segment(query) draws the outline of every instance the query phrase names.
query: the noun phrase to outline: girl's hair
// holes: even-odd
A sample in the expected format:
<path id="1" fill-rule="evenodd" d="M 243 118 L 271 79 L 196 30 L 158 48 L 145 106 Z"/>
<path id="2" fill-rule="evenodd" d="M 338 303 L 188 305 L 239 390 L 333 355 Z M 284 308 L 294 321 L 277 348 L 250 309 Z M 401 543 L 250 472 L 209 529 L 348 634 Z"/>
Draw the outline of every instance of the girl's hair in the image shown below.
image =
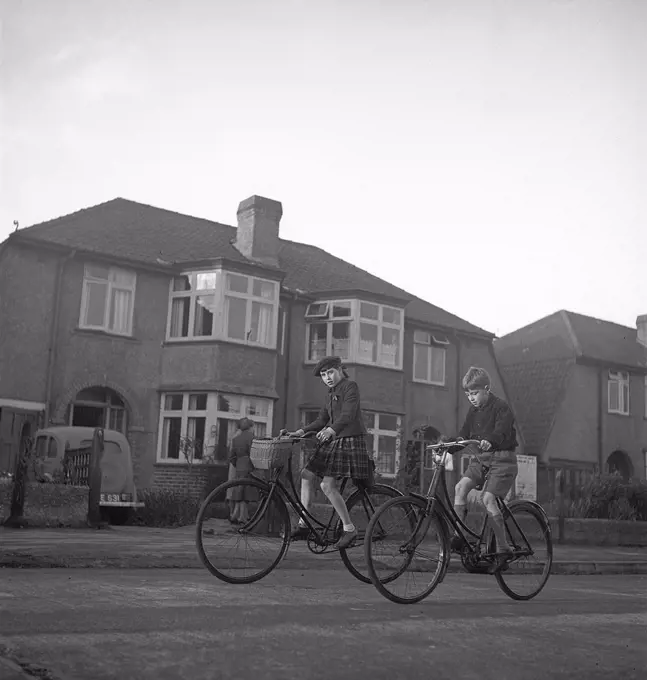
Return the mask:
<path id="1" fill-rule="evenodd" d="M 490 376 L 486 370 L 482 368 L 471 366 L 462 380 L 462 386 L 464 391 L 475 389 L 480 389 L 488 387 L 491 385 L 491 381 Z"/>

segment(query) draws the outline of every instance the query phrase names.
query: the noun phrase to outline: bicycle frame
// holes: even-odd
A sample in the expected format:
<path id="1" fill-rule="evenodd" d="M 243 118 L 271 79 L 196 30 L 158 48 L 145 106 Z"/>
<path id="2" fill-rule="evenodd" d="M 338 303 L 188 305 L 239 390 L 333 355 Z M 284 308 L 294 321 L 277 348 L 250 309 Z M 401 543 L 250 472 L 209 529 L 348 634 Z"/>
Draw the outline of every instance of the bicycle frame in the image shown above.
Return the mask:
<path id="1" fill-rule="evenodd" d="M 337 523 L 335 510 L 331 507 L 330 516 L 326 524 L 314 517 L 302 503 L 295 487 L 292 466 L 292 456 L 287 460 L 287 465 L 273 469 L 269 480 L 257 476 L 251 473 L 252 477 L 269 485 L 270 491 L 265 502 L 261 504 L 247 524 L 244 529 L 253 528 L 262 517 L 275 492 L 284 502 L 295 511 L 298 516 L 304 521 L 308 529 L 318 537 L 320 543 L 324 548 L 328 543 L 333 544 L 336 539 L 327 541 L 326 537 Z M 364 495 L 364 502 L 368 501 L 371 511 L 375 512 L 369 496 L 362 487 L 356 485 L 356 490 L 351 496 L 355 493 L 360 493 Z M 292 492 L 292 495 L 280 478 L 284 471 L 287 475 Z M 338 490 L 342 495 L 348 485 L 349 479 L 344 477 Z M 294 438 L 294 443 L 299 442 L 307 438 Z M 258 517 L 255 523 L 253 517 Z"/>
<path id="2" fill-rule="evenodd" d="M 445 445 L 433 445 L 426 448 L 433 450 L 442 449 L 440 460 L 436 462 L 433 475 L 426 495 L 416 494 L 411 494 L 427 502 L 424 516 L 419 519 L 413 535 L 417 535 L 427 515 L 431 516 L 435 513 L 439 515 L 445 526 L 455 531 L 463 539 L 469 558 L 476 559 L 493 557 L 490 553 L 481 551 L 479 547 L 485 543 L 486 529 L 488 522 L 488 515 L 486 511 L 479 534 L 469 528 L 458 516 L 451 502 L 445 474 L 447 457 L 451 455 L 448 450 L 453 446 L 480 443 L 475 440 L 465 440 Z M 526 550 L 515 550 L 515 557 L 532 555 L 533 551 L 529 541 L 507 505 L 503 499 L 496 497 L 497 504 L 504 518 L 506 530 L 509 539 L 513 539 L 508 523 L 511 518 L 526 546 Z M 550 526 L 545 512 L 540 505 L 531 501 L 524 501 L 536 507 L 546 519 L 547 525 Z M 426 529 L 415 543 L 414 548 L 424 539 Z M 440 486 L 440 496 L 436 494 Z"/>

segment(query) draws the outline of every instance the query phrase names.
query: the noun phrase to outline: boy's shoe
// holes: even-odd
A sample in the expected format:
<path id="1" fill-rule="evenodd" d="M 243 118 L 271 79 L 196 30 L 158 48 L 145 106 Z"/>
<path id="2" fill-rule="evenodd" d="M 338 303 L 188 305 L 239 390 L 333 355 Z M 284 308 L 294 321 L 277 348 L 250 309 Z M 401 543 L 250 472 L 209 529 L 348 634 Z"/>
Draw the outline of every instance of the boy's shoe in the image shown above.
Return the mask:
<path id="1" fill-rule="evenodd" d="M 338 550 L 350 548 L 354 543 L 358 536 L 357 530 L 355 530 L 346 532 L 345 530 L 342 536 L 337 542 L 333 547 Z"/>
<path id="2" fill-rule="evenodd" d="M 307 540 L 311 530 L 307 527 L 298 525 L 291 532 L 291 540 Z"/>
<path id="3" fill-rule="evenodd" d="M 513 557 L 513 550 L 510 548 L 497 552 L 495 556 L 495 561 L 488 569 L 488 574 L 495 574 L 501 571 L 504 571 L 508 569 L 508 564 L 509 560 Z"/>
<path id="4" fill-rule="evenodd" d="M 465 546 L 465 541 L 462 536 L 454 535 L 451 539 L 450 544 L 450 548 L 451 552 L 460 554 Z"/>

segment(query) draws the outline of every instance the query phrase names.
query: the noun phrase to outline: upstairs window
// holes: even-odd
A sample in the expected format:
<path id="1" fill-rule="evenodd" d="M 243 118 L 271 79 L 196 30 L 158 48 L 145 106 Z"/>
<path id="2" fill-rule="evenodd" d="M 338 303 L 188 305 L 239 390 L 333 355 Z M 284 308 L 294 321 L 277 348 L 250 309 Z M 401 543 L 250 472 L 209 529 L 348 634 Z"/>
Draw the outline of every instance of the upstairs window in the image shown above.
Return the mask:
<path id="1" fill-rule="evenodd" d="M 136 280 L 136 274 L 130 271 L 108 266 L 87 264 L 84 268 L 84 273 L 79 327 L 85 329 L 100 330 L 110 333 L 121 335 L 132 335 L 133 312 Z"/>
<path id="2" fill-rule="evenodd" d="M 245 344 L 274 348 L 277 344 L 277 327 L 279 290 L 276 282 L 236 273 L 217 270 L 213 271 L 188 273 L 174 279 L 171 288 L 167 336 L 168 340 L 217 338 Z"/>
<path id="3" fill-rule="evenodd" d="M 307 361 L 315 362 L 327 355 L 336 355 L 346 360 L 398 369 L 402 369 L 403 310 L 388 306 L 356 300 L 334 300 L 313 303 L 308 306 L 305 317 L 307 324 Z"/>
<path id="4" fill-rule="evenodd" d="M 414 338 L 413 378 L 415 382 L 420 382 L 435 385 L 445 385 L 446 377 L 446 348 L 449 344 L 448 338 L 440 333 L 415 330 Z"/>
<path id="5" fill-rule="evenodd" d="M 629 415 L 629 389 L 630 381 L 628 372 L 609 371 L 608 384 L 608 412 L 621 414 L 625 415 Z"/>

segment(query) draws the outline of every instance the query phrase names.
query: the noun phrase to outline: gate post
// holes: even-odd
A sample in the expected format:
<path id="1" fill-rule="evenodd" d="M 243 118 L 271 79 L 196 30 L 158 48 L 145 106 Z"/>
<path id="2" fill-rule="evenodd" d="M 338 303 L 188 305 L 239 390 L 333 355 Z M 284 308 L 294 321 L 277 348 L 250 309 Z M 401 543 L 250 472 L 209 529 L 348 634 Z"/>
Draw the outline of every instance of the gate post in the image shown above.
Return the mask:
<path id="1" fill-rule="evenodd" d="M 95 428 L 93 437 L 89 464 L 88 477 L 89 492 L 88 497 L 88 509 L 87 522 L 90 527 L 100 528 L 108 523 L 102 523 L 101 517 L 100 500 L 102 476 L 101 467 L 101 462 L 104 452 L 104 432 L 102 428 Z"/>

